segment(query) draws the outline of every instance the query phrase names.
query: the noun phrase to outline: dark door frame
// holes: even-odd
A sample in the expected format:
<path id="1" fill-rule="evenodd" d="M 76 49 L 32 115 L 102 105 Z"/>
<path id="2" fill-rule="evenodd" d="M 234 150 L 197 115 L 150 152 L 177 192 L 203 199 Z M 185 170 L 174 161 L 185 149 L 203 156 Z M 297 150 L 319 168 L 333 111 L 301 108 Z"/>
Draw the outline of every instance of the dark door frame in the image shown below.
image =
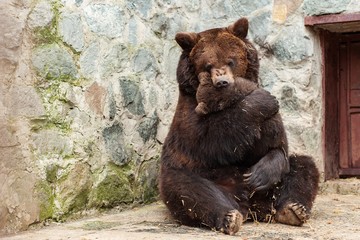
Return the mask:
<path id="1" fill-rule="evenodd" d="M 324 170 L 325 180 L 339 178 L 339 138 L 340 140 L 339 131 L 339 79 L 339 68 L 333 66 L 338 66 L 339 52 L 333 49 L 337 49 L 338 40 L 342 32 L 360 32 L 360 13 L 354 13 L 352 14 L 337 14 L 318 16 L 311 16 L 305 17 L 304 25 L 312 27 L 319 33 L 320 43 L 322 51 L 322 88 L 323 110 L 322 142 L 323 144 Z"/>

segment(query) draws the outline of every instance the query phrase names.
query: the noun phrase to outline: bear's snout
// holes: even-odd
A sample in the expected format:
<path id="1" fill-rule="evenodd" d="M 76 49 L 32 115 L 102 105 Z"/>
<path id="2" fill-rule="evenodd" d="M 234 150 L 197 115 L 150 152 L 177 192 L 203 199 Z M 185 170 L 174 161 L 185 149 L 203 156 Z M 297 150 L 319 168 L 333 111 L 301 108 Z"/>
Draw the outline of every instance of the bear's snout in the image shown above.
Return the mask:
<path id="1" fill-rule="evenodd" d="M 230 68 L 228 67 L 223 67 L 221 68 L 213 68 L 211 71 L 211 75 L 212 81 L 214 86 L 219 88 L 226 87 L 232 83 L 234 82 L 233 75 Z"/>
<path id="2" fill-rule="evenodd" d="M 228 78 L 225 76 L 219 76 L 221 77 L 217 77 L 215 80 L 215 82 L 213 81 L 214 86 L 219 88 L 223 87 L 227 87 L 229 84 Z"/>

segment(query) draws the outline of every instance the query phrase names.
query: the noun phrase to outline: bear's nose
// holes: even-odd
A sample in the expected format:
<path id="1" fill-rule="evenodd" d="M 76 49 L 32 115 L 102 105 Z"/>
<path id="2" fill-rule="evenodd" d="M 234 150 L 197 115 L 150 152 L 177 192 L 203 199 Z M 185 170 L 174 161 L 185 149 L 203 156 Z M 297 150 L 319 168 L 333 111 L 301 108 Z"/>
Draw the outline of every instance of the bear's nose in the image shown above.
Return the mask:
<path id="1" fill-rule="evenodd" d="M 229 82 L 226 70 L 225 68 L 213 68 L 211 74 L 213 79 L 213 83 L 215 87 L 219 88 L 226 87 L 229 85 Z"/>
<path id="2" fill-rule="evenodd" d="M 229 85 L 229 81 L 225 78 L 224 77 L 220 77 L 216 79 L 216 83 L 215 86 L 219 88 L 221 87 L 225 87 Z"/>
<path id="3" fill-rule="evenodd" d="M 221 80 L 217 82 L 216 86 L 220 88 L 221 87 L 225 87 L 229 84 L 228 81 L 224 80 Z"/>

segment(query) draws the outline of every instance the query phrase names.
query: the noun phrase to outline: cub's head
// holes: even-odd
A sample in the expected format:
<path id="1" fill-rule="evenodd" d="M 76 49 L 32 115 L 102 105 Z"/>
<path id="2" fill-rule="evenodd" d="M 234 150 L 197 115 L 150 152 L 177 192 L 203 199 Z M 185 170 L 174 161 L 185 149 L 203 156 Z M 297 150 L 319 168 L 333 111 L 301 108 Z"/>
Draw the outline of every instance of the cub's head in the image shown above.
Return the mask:
<path id="1" fill-rule="evenodd" d="M 183 50 L 183 59 L 185 57 L 187 63 L 187 69 L 191 70 L 196 77 L 203 72 L 207 72 L 211 75 L 211 79 L 214 86 L 219 87 L 225 87 L 233 83 L 235 77 L 242 77 L 257 83 L 258 79 L 258 72 L 259 64 L 256 50 L 246 38 L 248 31 L 248 19 L 242 18 L 229 26 L 224 28 L 217 28 L 204 31 L 199 33 L 183 32 L 177 34 L 175 39 Z M 186 69 L 180 65 L 184 63 L 179 62 L 180 70 Z M 196 88 L 193 77 L 191 85 Z M 181 84 L 183 80 L 180 79 L 179 83 Z M 178 69 L 178 79 L 179 77 L 179 67 Z"/>

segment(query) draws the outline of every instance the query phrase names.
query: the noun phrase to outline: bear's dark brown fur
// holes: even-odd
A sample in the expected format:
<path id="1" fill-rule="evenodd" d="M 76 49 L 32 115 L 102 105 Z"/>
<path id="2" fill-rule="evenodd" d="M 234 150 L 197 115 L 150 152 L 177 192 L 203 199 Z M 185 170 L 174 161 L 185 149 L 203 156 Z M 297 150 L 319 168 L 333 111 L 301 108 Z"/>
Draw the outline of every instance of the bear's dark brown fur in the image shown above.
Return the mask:
<path id="1" fill-rule="evenodd" d="M 183 50 L 177 69 L 177 78 L 180 92 L 176 111 L 167 137 L 163 146 L 159 184 L 161 197 L 175 219 L 184 224 L 195 226 L 206 226 L 230 234 L 237 233 L 242 222 L 247 220 L 248 216 L 255 216 L 258 221 L 273 220 L 286 224 L 301 225 L 308 218 L 318 187 L 319 173 L 311 157 L 292 155 L 288 157 L 288 148 L 286 136 L 281 117 L 277 112 L 278 106 L 276 99 L 265 91 L 255 90 L 242 98 L 241 109 L 235 104 L 222 110 L 199 116 L 195 111 L 197 105 L 196 94 L 199 84 L 198 75 L 204 72 L 209 73 L 214 86 L 225 88 L 233 78 L 242 77 L 256 83 L 258 82 L 258 59 L 256 50 L 246 38 L 248 27 L 248 21 L 243 18 L 226 28 L 217 28 L 198 33 L 177 33 L 176 40 Z"/>

